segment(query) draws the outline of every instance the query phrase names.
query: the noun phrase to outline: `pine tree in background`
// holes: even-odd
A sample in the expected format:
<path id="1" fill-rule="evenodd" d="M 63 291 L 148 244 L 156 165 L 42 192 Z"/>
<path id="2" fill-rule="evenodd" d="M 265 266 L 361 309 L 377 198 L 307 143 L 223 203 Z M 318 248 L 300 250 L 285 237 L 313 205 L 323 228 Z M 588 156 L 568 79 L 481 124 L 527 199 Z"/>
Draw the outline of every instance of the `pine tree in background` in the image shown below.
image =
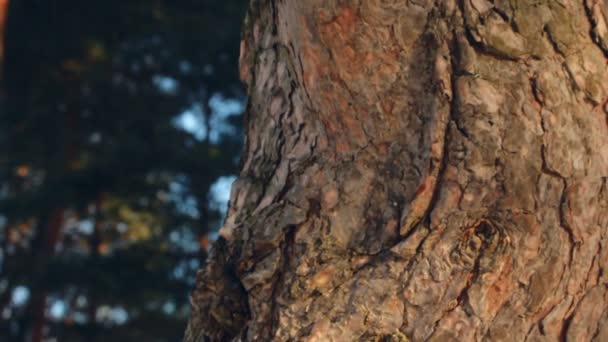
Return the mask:
<path id="1" fill-rule="evenodd" d="M 243 99 L 236 68 L 240 27 L 245 1 L 125 1 L 84 2 L 71 0 L 49 2 L 26 0 L 10 2 L 6 24 L 2 78 L 3 97 L 0 109 L 0 289 L 1 340 L 37 342 L 51 336 L 63 341 L 175 341 L 181 337 L 188 313 L 188 294 L 212 233 L 221 219 L 221 207 L 212 201 L 212 185 L 235 172 L 240 147 L 240 115 Z"/>

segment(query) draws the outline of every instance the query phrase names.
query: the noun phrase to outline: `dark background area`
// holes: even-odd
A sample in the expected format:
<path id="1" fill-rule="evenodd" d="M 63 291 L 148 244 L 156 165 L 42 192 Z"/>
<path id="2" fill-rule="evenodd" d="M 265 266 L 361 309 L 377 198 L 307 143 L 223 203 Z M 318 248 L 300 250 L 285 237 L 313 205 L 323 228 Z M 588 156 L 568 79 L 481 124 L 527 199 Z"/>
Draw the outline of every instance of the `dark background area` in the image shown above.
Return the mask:
<path id="1" fill-rule="evenodd" d="M 237 73 L 239 35 L 247 0 L 10 0 L 0 24 L 4 26 L 0 94 L 0 341 L 180 341 L 189 315 L 189 295 L 196 273 L 223 218 L 231 180 L 237 172 L 242 139 L 241 116 L 245 99 Z"/>

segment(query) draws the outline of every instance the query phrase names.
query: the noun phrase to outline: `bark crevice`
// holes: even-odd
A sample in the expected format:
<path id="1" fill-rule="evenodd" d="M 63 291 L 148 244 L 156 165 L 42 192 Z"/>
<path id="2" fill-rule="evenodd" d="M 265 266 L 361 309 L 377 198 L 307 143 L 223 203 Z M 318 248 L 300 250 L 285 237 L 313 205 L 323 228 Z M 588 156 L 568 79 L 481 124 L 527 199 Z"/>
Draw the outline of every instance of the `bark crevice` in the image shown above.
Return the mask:
<path id="1" fill-rule="evenodd" d="M 603 9 L 600 1 L 594 0 L 582 0 L 586 16 L 591 28 L 589 33 L 593 42 L 602 52 L 607 59 L 608 57 L 608 32 L 606 32 L 606 28 L 608 11 L 608 5 L 604 2 Z M 600 32 L 601 29 L 604 32 Z"/>

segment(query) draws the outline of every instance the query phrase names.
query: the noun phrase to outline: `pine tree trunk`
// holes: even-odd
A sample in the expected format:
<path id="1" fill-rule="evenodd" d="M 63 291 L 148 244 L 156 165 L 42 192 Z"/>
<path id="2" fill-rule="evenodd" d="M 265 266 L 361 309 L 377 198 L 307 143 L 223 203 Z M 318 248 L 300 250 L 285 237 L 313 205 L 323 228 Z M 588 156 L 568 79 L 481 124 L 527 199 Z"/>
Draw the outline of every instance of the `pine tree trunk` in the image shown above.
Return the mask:
<path id="1" fill-rule="evenodd" d="M 4 47 L 5 25 L 7 16 L 8 4 L 8 0 L 0 0 L 0 82 L 2 79 L 2 68 L 1 66 L 3 61 L 4 53 Z"/>
<path id="2" fill-rule="evenodd" d="M 193 293 L 193 315 L 184 340 L 329 341 L 387 340 L 400 341 L 608 341 L 608 247 L 608 63 L 608 0 L 350 0 L 340 1 L 252 0 L 241 43 L 241 78 L 247 83 L 250 98 L 246 116 L 247 135 L 241 175 L 232 188 L 229 215 Z"/>

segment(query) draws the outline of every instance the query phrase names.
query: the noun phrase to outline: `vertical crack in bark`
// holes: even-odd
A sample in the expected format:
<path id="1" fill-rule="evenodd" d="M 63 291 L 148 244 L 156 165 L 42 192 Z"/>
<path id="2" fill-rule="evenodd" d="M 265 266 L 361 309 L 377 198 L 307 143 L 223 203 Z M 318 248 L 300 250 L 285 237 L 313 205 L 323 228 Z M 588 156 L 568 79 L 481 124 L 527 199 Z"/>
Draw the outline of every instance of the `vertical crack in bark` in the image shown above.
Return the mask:
<path id="1" fill-rule="evenodd" d="M 524 339 L 524 342 L 530 341 L 529 340 L 531 336 L 534 331 L 535 328 L 539 329 L 539 333 L 540 331 L 540 324 L 538 323 L 532 323 L 530 326 L 529 330 L 528 330 Z M 542 333 L 540 334 L 544 335 L 544 333 Z"/>
<path id="2" fill-rule="evenodd" d="M 562 189 L 557 207 L 560 226 L 567 235 L 569 244 L 568 261 L 565 265 L 560 277 L 559 281 L 560 285 L 568 274 L 567 270 L 572 267 L 574 250 L 577 245 L 573 229 L 567 219 L 565 211 L 565 207 L 568 203 L 568 182 L 567 178 L 551 167 L 547 160 L 547 147 L 543 141 L 540 148 L 541 164 L 541 172 L 557 179 L 562 183 Z M 533 97 L 540 106 L 539 113 L 541 127 L 543 134 L 543 140 L 547 133 L 547 127 L 543 116 L 544 106 L 544 95 L 539 89 L 536 78 L 534 76 L 530 81 Z M 564 321 L 559 336 L 559 341 L 566 341 L 567 334 L 575 309 L 564 317 Z M 545 333 L 544 320 L 552 311 L 556 305 L 554 305 L 546 314 L 539 318 L 538 323 L 537 322 L 539 331 L 544 337 Z M 558 54 L 563 58 L 564 54 L 557 48 L 557 44 L 552 38 L 550 33 L 545 26 L 545 30 L 551 43 Z M 576 304 L 573 300 L 571 308 Z"/>
<path id="3" fill-rule="evenodd" d="M 584 101 L 588 103 L 593 107 L 597 106 L 599 104 L 595 98 L 591 95 L 587 89 L 582 89 L 579 84 L 576 80 L 576 73 L 572 68 L 567 61 L 568 54 L 560 48 L 557 39 L 554 34 L 551 30 L 548 25 L 544 25 L 543 30 L 544 35 L 553 49 L 556 54 L 561 57 L 562 61 L 562 67 L 568 77 L 570 86 L 575 92 L 582 92 L 585 96 Z"/>
<path id="4" fill-rule="evenodd" d="M 550 307 L 540 316 L 539 316 L 533 324 L 530 331 L 531 333 L 533 330 L 534 326 L 537 326 L 540 334 L 543 336 L 547 336 L 546 327 L 545 329 L 544 321 L 553 311 L 553 310 L 561 303 L 557 302 L 550 305 Z M 570 304 L 571 308 L 573 304 Z"/>
<path id="5" fill-rule="evenodd" d="M 278 17 L 277 1 L 275 0 L 270 0 L 270 6 L 272 18 L 272 35 L 277 38 L 278 32 L 278 20 L 277 15 Z"/>
<path id="6" fill-rule="evenodd" d="M 400 218 L 400 232 L 403 237 L 399 241 L 407 240 L 414 232 L 416 227 L 421 223 L 431 227 L 431 214 L 437 203 L 443 180 L 449 152 L 450 138 L 449 125 L 451 114 L 455 109 L 456 103 L 454 90 L 455 86 L 454 63 L 453 52 L 448 44 L 448 52 L 451 57 L 448 76 L 450 81 L 450 85 L 444 85 L 442 79 L 434 79 L 436 89 L 437 93 L 434 101 L 448 101 L 448 109 L 441 108 L 436 112 L 435 123 L 439 124 L 431 128 L 439 132 L 437 137 L 441 142 L 441 152 L 439 156 L 434 156 L 432 150 L 429 157 L 428 172 L 423 178 L 420 187 L 423 191 L 413 200 L 410 204 L 410 209 L 405 218 Z M 449 86 L 451 94 L 442 93 L 441 86 Z M 431 143 L 429 147 L 431 150 L 435 138 L 431 131 Z M 424 205 L 424 210 L 419 214 L 418 209 Z M 436 59 L 441 50 L 437 47 Z M 427 198 L 426 191 L 430 191 L 430 197 Z M 433 190 L 424 190 L 430 186 Z M 447 44 L 447 43 L 441 40 L 440 44 Z M 454 37 L 450 37 L 449 41 L 454 40 Z M 447 39 L 445 36 L 440 39 Z M 445 114 L 441 113 L 445 110 Z"/>
<path id="7" fill-rule="evenodd" d="M 602 326 L 601 321 L 602 320 L 599 320 L 596 325 L 594 332 L 590 340 L 591 341 L 597 341 L 597 337 L 598 337 L 601 331 Z M 606 312 L 606 309 L 604 309 L 603 313 Z"/>
<path id="8" fill-rule="evenodd" d="M 287 228 L 283 244 L 281 258 L 282 258 L 277 277 L 272 287 L 272 295 L 270 296 L 271 302 L 271 307 L 270 312 L 272 319 L 271 319 L 267 338 L 272 338 L 272 337 L 277 329 L 280 322 L 280 316 L 279 309 L 281 292 L 282 288 L 281 287 L 285 282 L 285 274 L 286 274 L 290 264 L 290 258 L 294 248 L 296 225 L 292 225 Z"/>
<path id="9" fill-rule="evenodd" d="M 588 286 L 590 278 L 591 278 L 591 273 L 598 259 L 598 253 L 595 253 L 593 257 L 590 264 L 589 268 L 586 273 L 587 274 L 586 278 L 584 282 L 584 286 Z M 598 247 L 597 251 L 601 250 L 601 245 L 598 240 Z"/>
<path id="10" fill-rule="evenodd" d="M 560 223 L 560 228 L 561 226 L 567 235 L 570 245 L 568 265 L 572 265 L 574 249 L 576 247 L 577 243 L 574 236 L 574 232 L 567 219 L 566 216 L 564 207 L 567 205 L 568 183 L 566 178 L 556 171 L 551 169 L 548 165 L 546 159 L 546 147 L 543 143 L 541 146 L 542 168 L 542 172 L 553 177 L 557 178 L 562 182 L 563 186 L 562 191 L 560 197 L 560 201 L 558 205 L 558 212 Z"/>
<path id="11" fill-rule="evenodd" d="M 470 45 L 478 52 L 481 48 L 479 43 L 475 42 L 471 35 L 470 31 L 464 22 L 464 26 L 452 31 L 453 36 L 451 45 L 452 79 L 452 105 L 450 113 L 451 122 L 453 122 L 455 128 L 459 131 L 462 136 L 472 143 L 476 144 L 471 138 L 470 134 L 461 125 L 457 117 L 459 115 L 456 111 L 457 106 L 456 85 L 457 78 L 463 75 L 468 75 L 474 77 L 479 77 L 466 71 L 459 70 L 457 66 L 459 62 L 460 48 L 460 43 L 457 38 L 462 35 Z M 458 1 L 460 14 L 465 19 L 464 8 L 464 0 Z"/>
<path id="12" fill-rule="evenodd" d="M 577 308 L 578 304 L 574 302 L 574 299 L 569 309 L 570 310 L 572 310 L 565 316 L 563 320 L 562 329 L 560 330 L 559 339 L 560 342 L 566 342 L 568 341 L 567 336 L 571 323 Z"/>
<path id="13" fill-rule="evenodd" d="M 560 48 L 558 43 L 550 29 L 548 25 L 544 25 L 543 27 L 543 31 L 545 34 L 545 36 L 556 54 L 560 56 L 565 59 L 566 55 L 564 51 Z"/>
<path id="14" fill-rule="evenodd" d="M 598 46 L 598 47 L 602 52 L 607 59 L 608 57 L 608 46 L 603 42 L 599 32 L 598 31 L 598 24 L 597 20 L 594 16 L 593 10 L 591 6 L 590 0 L 582 0 L 583 4 L 583 9 L 584 7 L 586 17 L 590 24 L 591 28 L 589 34 L 594 44 Z"/>
<path id="15" fill-rule="evenodd" d="M 558 205 L 558 213 L 561 227 L 567 234 L 570 245 L 568 265 L 572 264 L 574 250 L 576 243 L 573 230 L 566 218 L 564 210 L 567 200 L 568 183 L 566 178 L 558 172 L 550 168 L 546 159 L 546 146 L 544 142 L 541 145 L 541 149 L 540 153 L 542 162 L 541 166 L 541 170 L 543 173 L 556 178 L 562 182 L 563 186 L 562 192 L 560 196 L 560 201 Z M 544 96 L 536 84 L 536 78 L 532 78 L 530 83 L 534 98 L 540 106 L 539 113 L 541 127 L 543 134 L 543 139 L 546 132 L 546 127 L 543 116 L 544 104 Z M 562 275 L 562 277 L 565 273 L 565 269 Z"/>
<path id="16" fill-rule="evenodd" d="M 596 284 L 601 284 L 601 279 L 603 275 L 603 269 L 600 265 L 599 267 L 596 280 Z M 603 243 L 599 242 L 599 246 L 597 254 L 601 256 L 602 254 L 603 249 L 602 244 Z"/>
<path id="17" fill-rule="evenodd" d="M 308 105 L 307 109 L 313 112 L 317 111 L 312 108 L 313 104 L 313 103 L 312 99 L 308 90 L 308 85 L 306 84 L 306 80 L 304 76 L 304 68 L 300 52 L 296 54 L 301 77 L 300 83 L 308 101 Z M 291 46 L 295 53 L 295 50 L 292 43 L 290 43 Z"/>
<path id="18" fill-rule="evenodd" d="M 465 10 L 465 2 L 468 0 L 457 0 L 458 8 L 463 19 L 462 27 L 464 36 L 475 51 L 481 55 L 485 55 L 501 61 L 516 62 L 520 60 L 520 58 L 498 50 L 489 45 L 481 39 L 477 40 L 473 32 L 475 28 L 470 26 L 469 19 L 470 19 Z M 491 9 L 500 16 L 503 17 L 504 13 L 499 10 L 495 7 Z M 510 22 L 510 26 L 516 28 L 514 22 Z"/>
<path id="19" fill-rule="evenodd" d="M 430 203 L 425 212 L 422 221 L 426 226 L 431 227 L 431 215 L 438 201 L 444 180 L 449 154 L 450 145 L 453 137 L 449 127 L 453 125 L 462 135 L 466 139 L 470 140 L 469 134 L 461 128 L 458 122 L 458 99 L 457 82 L 459 73 L 458 71 L 460 48 L 458 40 L 458 28 L 451 30 L 451 36 L 449 39 L 448 49 L 450 60 L 450 84 L 451 98 L 449 98 L 449 109 L 443 138 L 442 155 L 439 166 L 438 178 L 434 188 Z M 433 336 L 440 323 L 445 317 L 459 306 L 464 308 L 467 300 L 467 293 L 474 281 L 479 276 L 480 266 L 480 261 L 483 255 L 483 250 L 484 246 L 482 246 L 474 262 L 472 272 L 465 285 L 461 290 L 457 297 L 457 303 L 452 307 L 448 307 L 439 318 L 433 324 L 429 336 Z M 428 233 L 420 243 L 416 249 L 416 256 L 420 256 L 422 247 L 427 239 L 432 234 Z M 459 1 L 461 16 L 464 17 L 463 2 Z M 412 262 L 417 259 L 413 257 L 408 266 L 408 271 L 412 266 Z M 411 273 L 404 285 L 411 281 L 412 274 Z M 475 47 L 481 50 L 484 47 L 477 43 Z M 412 234 L 413 228 L 406 237 Z"/>

